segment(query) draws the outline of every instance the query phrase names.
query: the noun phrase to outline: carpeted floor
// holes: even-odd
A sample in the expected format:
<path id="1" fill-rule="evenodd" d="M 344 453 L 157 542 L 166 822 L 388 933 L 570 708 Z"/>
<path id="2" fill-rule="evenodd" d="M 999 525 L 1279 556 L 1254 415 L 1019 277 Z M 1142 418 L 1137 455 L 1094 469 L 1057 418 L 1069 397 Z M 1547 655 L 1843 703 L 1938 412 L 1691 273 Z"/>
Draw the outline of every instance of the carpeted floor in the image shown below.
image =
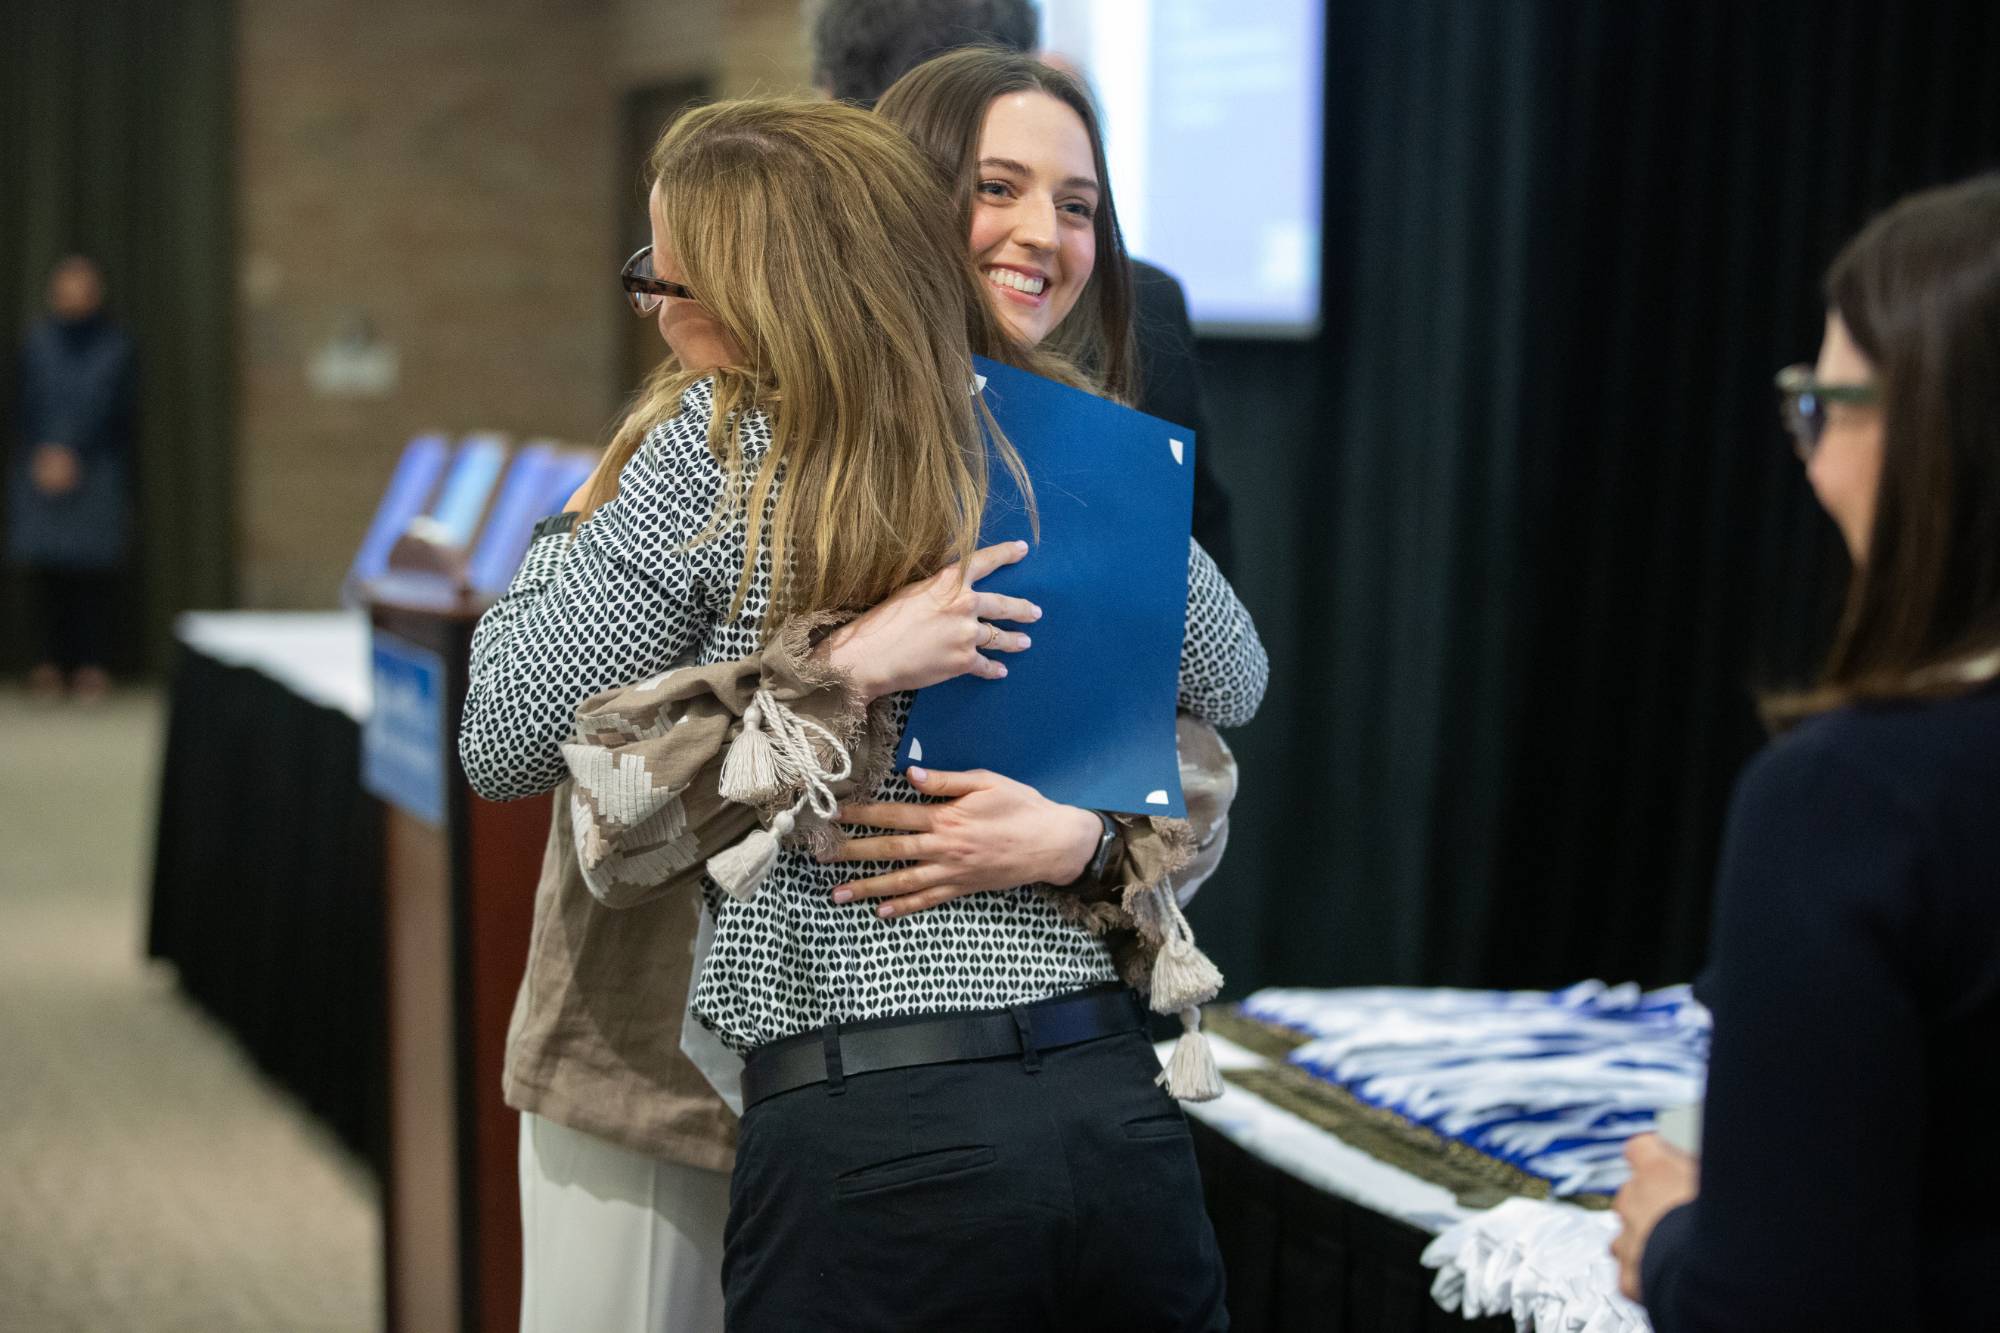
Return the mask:
<path id="1" fill-rule="evenodd" d="M 12 689 L 0 690 L 0 1333 L 97 1330 L 365 1330 L 379 1326 L 379 1210 L 373 1181 L 296 1107 L 266 1085 L 223 1032 L 177 995 L 170 970 L 143 959 L 146 883 L 161 717 L 157 695 L 123 691 L 97 707 L 39 704 Z"/>

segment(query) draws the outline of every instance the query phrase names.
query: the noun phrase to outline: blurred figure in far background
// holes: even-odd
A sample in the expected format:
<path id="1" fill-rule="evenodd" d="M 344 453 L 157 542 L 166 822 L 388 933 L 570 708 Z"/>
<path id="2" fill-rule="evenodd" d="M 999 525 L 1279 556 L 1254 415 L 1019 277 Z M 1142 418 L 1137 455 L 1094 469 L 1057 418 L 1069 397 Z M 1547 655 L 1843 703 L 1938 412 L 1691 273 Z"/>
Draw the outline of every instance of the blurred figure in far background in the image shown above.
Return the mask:
<path id="1" fill-rule="evenodd" d="M 133 342 L 105 316 L 103 275 L 92 259 L 73 254 L 55 265 L 48 286 L 49 314 L 29 327 L 19 359 L 18 414 L 9 464 L 6 551 L 8 560 L 26 568 L 37 606 L 41 637 L 29 684 L 39 695 L 58 695 L 66 682 L 77 698 L 92 701 L 105 693 L 121 570 L 129 543 L 135 364 Z"/>
<path id="2" fill-rule="evenodd" d="M 905 73 L 936 56 L 965 46 L 988 45 L 1023 54 L 1036 54 L 1041 17 L 1033 0 L 822 0 L 808 12 L 813 84 L 825 95 L 869 109 Z M 1133 330 L 1138 362 L 1138 387 L 1131 404 L 1145 413 L 1187 427 L 1196 434 L 1196 450 L 1192 534 L 1226 576 L 1234 573 L 1229 500 L 1215 475 L 1186 296 L 1176 277 L 1136 258 L 1130 262 Z M 1086 366 L 1095 374 L 1106 368 Z"/>

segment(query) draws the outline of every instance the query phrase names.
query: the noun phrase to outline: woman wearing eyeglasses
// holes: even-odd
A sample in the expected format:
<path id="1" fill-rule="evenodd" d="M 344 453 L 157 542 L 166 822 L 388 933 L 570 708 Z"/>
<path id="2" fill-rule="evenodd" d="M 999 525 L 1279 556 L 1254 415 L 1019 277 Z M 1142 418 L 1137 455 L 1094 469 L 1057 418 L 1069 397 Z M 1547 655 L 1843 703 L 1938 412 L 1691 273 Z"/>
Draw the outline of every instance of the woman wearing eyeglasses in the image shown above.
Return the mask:
<path id="1" fill-rule="evenodd" d="M 966 550 L 983 498 L 966 441 L 973 409 L 966 344 L 1045 373 L 1074 376 L 1001 322 L 933 165 L 921 168 L 930 203 L 875 135 L 904 141 L 884 122 L 841 107 L 710 108 L 681 121 L 654 154 L 653 250 L 624 275 L 638 302 L 651 305 L 676 361 L 620 432 L 572 536 L 540 540 L 477 637 L 461 750 L 476 787 L 496 798 L 548 789 L 566 776 L 559 748 L 581 699 L 675 666 L 755 658 L 786 613 L 874 606 L 793 670 L 835 672 L 892 739 L 914 688 L 972 670 L 998 675 L 995 652 L 1023 649 L 1035 609 L 930 572 L 955 553 L 971 582 L 1018 549 Z M 951 1326 L 1020 1314 L 1033 1327 L 1059 1290 L 1154 1327 L 1218 1327 L 1222 1281 L 1185 1130 L 1104 941 L 1036 885 L 1076 881 L 1104 840 L 1100 821 L 1000 778 L 865 774 L 858 811 L 881 823 L 947 796 L 959 813 L 929 831 L 901 824 L 877 862 L 835 845 L 828 865 L 786 846 L 750 902 L 708 890 L 716 931 L 694 1008 L 728 1047 L 751 1056 L 730 1250 L 732 1328 Z M 523 1109 L 528 1326 L 713 1326 L 695 1280 L 717 1212 L 715 1167 L 729 1163 L 733 1125 L 677 1051 L 695 898 L 671 892 L 616 913 L 592 905 L 568 854 L 570 806 L 559 800 L 530 963 L 510 1042 L 508 1100 Z M 1220 723 L 1245 720 L 1263 692 L 1263 652 L 1236 597 L 1198 550 L 1192 557 L 1182 704 Z M 896 1043 L 902 1064 L 782 1075 L 750 1090 L 764 1055 L 832 1022 L 864 1029 L 854 1050 Z M 1015 1045 L 1003 1068 L 955 1057 L 998 1010 Z M 1101 154 L 1080 120 L 1057 181 L 1101 176 Z M 1070 230 L 1020 238 L 1087 256 L 1064 212 L 1040 221 Z M 788 157 L 777 172 L 745 145 L 783 130 Z M 1069 305 L 1092 290 L 1088 264 L 1064 270 Z M 969 828 L 957 881 L 933 874 Z M 899 383 L 928 416 L 898 420 Z M 764 541 L 753 545 L 743 514 L 766 514 Z M 882 191 L 901 195 L 902 216 L 883 216 Z"/>
<path id="2" fill-rule="evenodd" d="M 1910 196 L 1871 224 L 1841 252 L 1826 280 L 1828 319 L 1817 365 L 1783 372 L 1778 388 L 1808 479 L 1854 559 L 1846 610 L 1821 682 L 1807 692 L 1767 700 L 1767 713 L 1785 732 L 1750 765 L 1737 787 L 1721 861 L 1705 996 L 1716 1015 L 1700 1161 L 1645 1135 L 1627 1148 L 1634 1174 L 1616 1202 L 1625 1227 L 1614 1245 L 1626 1293 L 1645 1303 L 1656 1331 L 1991 1328 L 1990 1274 L 2000 1269 L 2000 1227 L 1992 1212 L 2000 1171 L 1986 1147 L 2000 1083 L 2000 591 L 2000 175 Z"/>

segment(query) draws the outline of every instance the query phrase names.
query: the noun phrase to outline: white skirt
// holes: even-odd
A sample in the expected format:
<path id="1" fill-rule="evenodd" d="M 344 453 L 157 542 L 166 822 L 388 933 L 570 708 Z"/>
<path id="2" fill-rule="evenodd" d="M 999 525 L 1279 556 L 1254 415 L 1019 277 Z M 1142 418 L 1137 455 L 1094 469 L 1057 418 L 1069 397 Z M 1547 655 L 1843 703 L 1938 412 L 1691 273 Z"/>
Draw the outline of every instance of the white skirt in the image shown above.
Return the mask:
<path id="1" fill-rule="evenodd" d="M 720 1333 L 725 1323 L 720 1275 L 729 1175 L 650 1157 L 526 1112 L 522 1116 L 519 1161 L 524 1247 L 521 1333 L 663 1333 Z"/>

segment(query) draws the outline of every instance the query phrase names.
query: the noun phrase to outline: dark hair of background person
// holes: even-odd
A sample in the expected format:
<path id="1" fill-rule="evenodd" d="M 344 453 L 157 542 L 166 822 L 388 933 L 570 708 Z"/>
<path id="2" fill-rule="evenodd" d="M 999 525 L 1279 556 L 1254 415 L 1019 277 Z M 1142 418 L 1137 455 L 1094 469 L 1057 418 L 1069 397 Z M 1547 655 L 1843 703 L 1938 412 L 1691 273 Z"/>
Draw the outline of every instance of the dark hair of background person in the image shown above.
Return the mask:
<path id="1" fill-rule="evenodd" d="M 49 267 L 48 278 L 51 284 L 60 277 L 73 271 L 84 271 L 99 285 L 101 298 L 104 279 L 102 267 L 92 256 L 81 252 L 69 252 L 60 257 Z"/>
<path id="2" fill-rule="evenodd" d="M 1882 392 L 1882 467 L 1867 560 L 1854 563 L 1842 622 L 1822 680 L 1815 689 L 1765 700 L 1766 717 L 1778 725 L 1862 698 L 1950 696 L 1969 687 L 1965 674 L 1950 668 L 2000 649 L 2000 369 L 2000 172 L 1913 195 L 1874 220 L 1843 249 L 1824 283 L 1828 310 L 1841 316 L 1858 348 L 1874 363 Z"/>
<path id="3" fill-rule="evenodd" d="M 813 82 L 836 98 L 870 108 L 889 86 L 914 67 L 939 54 L 965 46 L 987 44 L 1024 54 L 1038 46 L 1039 14 L 1031 0 L 823 0 L 810 19 Z"/>
<path id="4" fill-rule="evenodd" d="M 1046 346 L 1089 372 L 1109 395 L 1129 403 L 1138 400 L 1139 380 L 1132 329 L 1132 273 L 1116 214 L 1100 124 L 1088 92 L 1074 78 L 1029 56 L 988 46 L 961 49 L 925 62 L 898 80 L 881 98 L 877 111 L 905 132 L 950 175 L 964 231 L 970 231 L 980 140 L 988 108 L 997 98 L 1014 93 L 1040 90 L 1076 112 L 1090 138 L 1094 169 L 1103 188 L 1092 220 L 1096 239 L 1096 263 L 1072 313 L 1051 335 Z"/>

